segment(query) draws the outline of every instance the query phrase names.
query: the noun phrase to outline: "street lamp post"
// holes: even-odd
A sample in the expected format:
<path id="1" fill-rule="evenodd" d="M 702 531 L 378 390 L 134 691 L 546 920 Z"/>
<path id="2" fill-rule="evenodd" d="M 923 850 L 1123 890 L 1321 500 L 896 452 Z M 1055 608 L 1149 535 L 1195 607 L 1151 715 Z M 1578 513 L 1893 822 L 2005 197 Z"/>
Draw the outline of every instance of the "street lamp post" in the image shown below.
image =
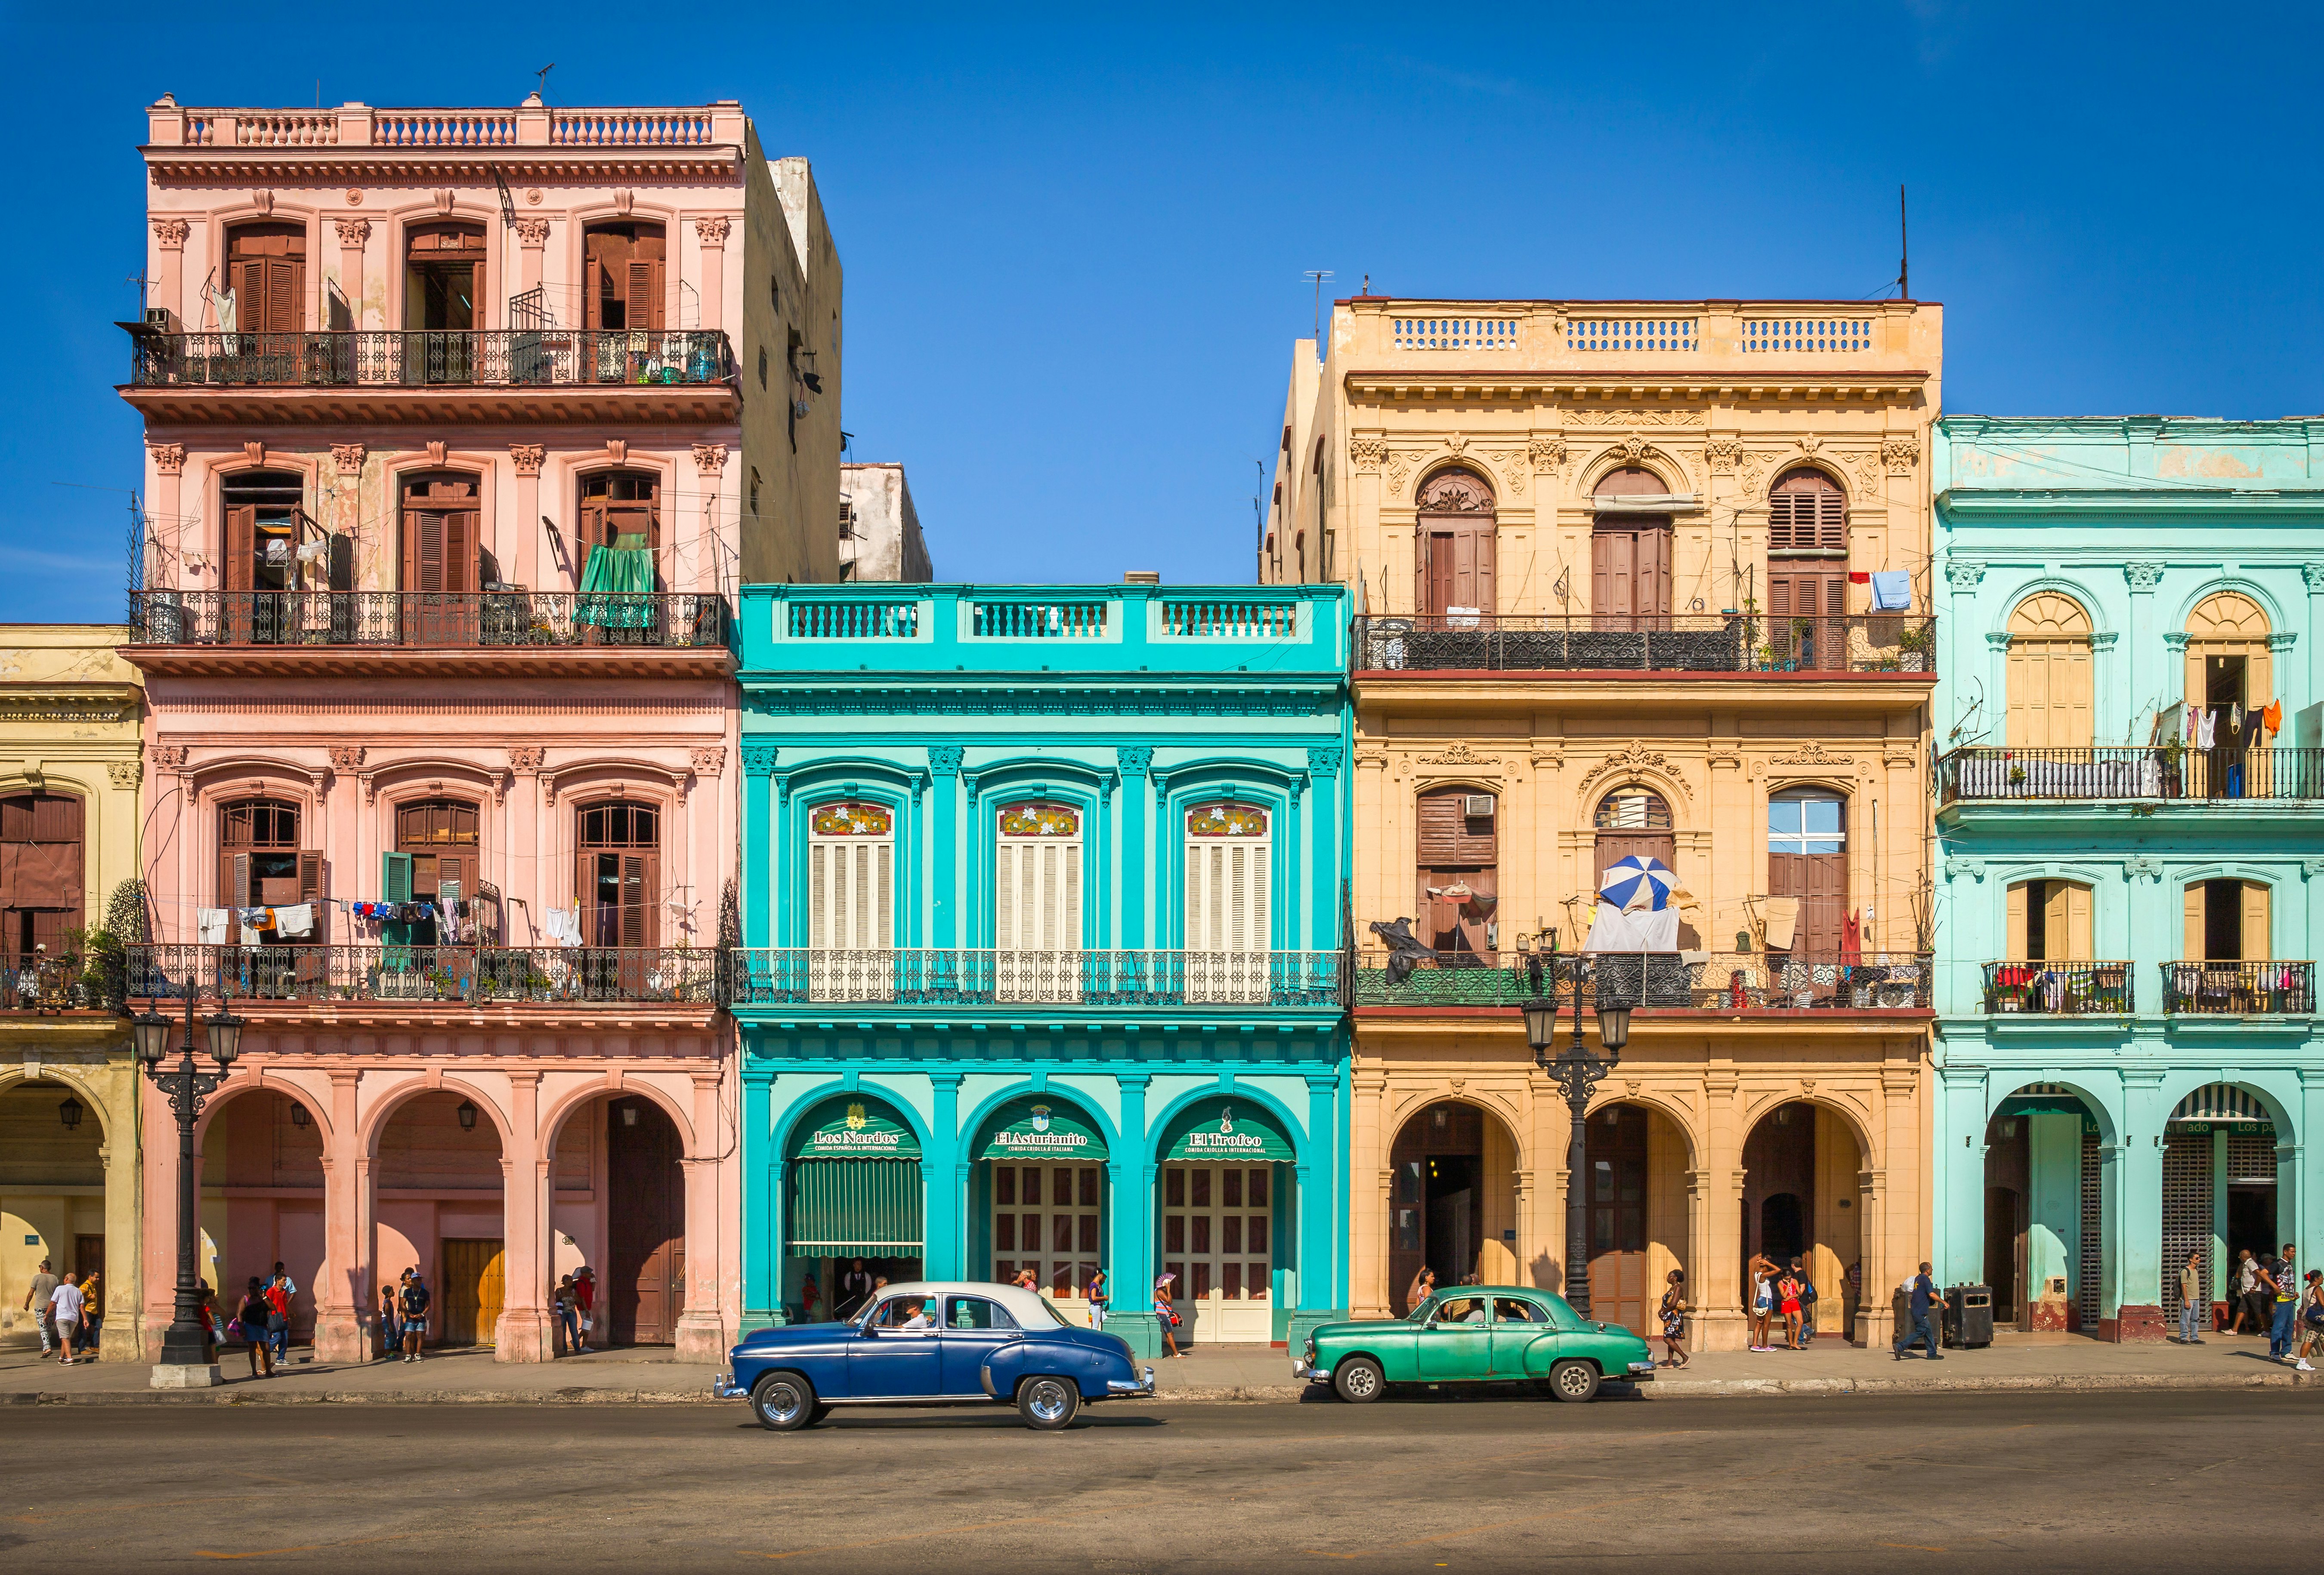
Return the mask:
<path id="1" fill-rule="evenodd" d="M 1588 1178 L 1586 1120 L 1591 1091 L 1618 1065 L 1628 1034 L 1630 1006 L 1624 1005 L 1608 1005 L 1600 996 L 1597 1008 L 1602 1058 L 1584 1046 L 1582 996 L 1584 982 L 1591 979 L 1596 964 L 1576 957 L 1564 964 L 1573 992 L 1573 1026 L 1567 1050 L 1553 1055 L 1559 1008 L 1554 995 L 1561 958 L 1552 951 L 1528 958 L 1534 996 L 1523 1007 L 1527 1039 L 1538 1066 L 1559 1083 L 1570 1111 L 1564 1299 L 1584 1318 L 1590 1317 Z M 1549 975 L 1549 989 L 1542 988 L 1545 966 Z"/>
<path id="2" fill-rule="evenodd" d="M 149 997 L 147 1010 L 132 1020 L 132 1031 L 137 1056 L 153 1084 L 169 1097 L 176 1118 L 179 1139 L 178 1201 L 178 1267 L 174 1314 L 149 1382 L 156 1388 L 209 1386 L 220 1382 L 219 1370 L 200 1318 L 201 1297 L 198 1274 L 198 1226 L 194 1177 L 194 1132 L 205 1099 L 223 1082 L 237 1055 L 244 1022 L 225 1009 L 204 1020 L 208 1048 L 219 1070 L 215 1073 L 200 1071 L 195 1058 L 195 987 L 189 979 L 185 986 L 186 1012 L 178 1067 L 163 1071 L 172 1024 Z"/>

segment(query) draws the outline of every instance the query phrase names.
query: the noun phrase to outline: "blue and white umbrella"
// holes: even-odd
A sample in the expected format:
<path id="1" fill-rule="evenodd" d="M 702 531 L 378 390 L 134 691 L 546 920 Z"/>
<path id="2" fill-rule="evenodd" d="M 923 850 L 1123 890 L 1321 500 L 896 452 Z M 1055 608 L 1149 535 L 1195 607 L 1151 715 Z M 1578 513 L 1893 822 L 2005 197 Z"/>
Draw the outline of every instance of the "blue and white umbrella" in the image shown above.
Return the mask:
<path id="1" fill-rule="evenodd" d="M 1656 858 L 1634 855 L 1619 859 L 1609 867 L 1598 890 L 1602 900 L 1616 909 L 1627 912 L 1641 906 L 1660 913 L 1667 906 L 1669 894 L 1676 884 L 1674 873 Z"/>

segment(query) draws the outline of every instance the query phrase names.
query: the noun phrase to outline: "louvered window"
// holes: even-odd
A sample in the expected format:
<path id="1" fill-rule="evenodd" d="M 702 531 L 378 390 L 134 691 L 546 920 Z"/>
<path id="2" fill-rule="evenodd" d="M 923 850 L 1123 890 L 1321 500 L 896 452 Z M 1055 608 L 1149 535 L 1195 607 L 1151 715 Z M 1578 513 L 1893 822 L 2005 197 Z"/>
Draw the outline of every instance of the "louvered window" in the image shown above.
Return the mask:
<path id="1" fill-rule="evenodd" d="M 1416 800 L 1416 898 L 1421 916 L 1416 934 L 1434 950 L 1463 962 L 1488 961 L 1497 943 L 1498 799 L 1465 786 L 1432 789 Z M 1481 815 L 1471 811 L 1489 807 L 1494 812 Z"/>
<path id="2" fill-rule="evenodd" d="M 1271 913 L 1270 842 L 1267 812 L 1259 807 L 1223 802 L 1194 806 L 1185 817 L 1186 997 L 1189 1001 L 1262 1001 L 1268 998 Z"/>
<path id="3" fill-rule="evenodd" d="M 995 853 L 996 989 L 1001 999 L 1024 1001 L 1070 1001 L 1081 998 L 1083 849 L 1080 813 L 1070 806 L 1038 802 L 1010 805 L 1000 810 Z"/>
<path id="4" fill-rule="evenodd" d="M 584 942 L 591 946 L 641 949 L 659 946 L 659 917 L 663 899 L 659 878 L 658 814 L 650 806 L 617 801 L 589 806 L 581 811 L 576 896 L 580 906 Z"/>
<path id="5" fill-rule="evenodd" d="M 221 906 L 239 909 L 319 903 L 321 896 L 321 856 L 319 851 L 300 849 L 300 819 L 296 807 L 284 801 L 260 799 L 228 804 L 221 811 L 218 889 Z M 314 941 L 323 939 L 325 912 L 318 906 L 312 932 L 299 940 Z M 275 931 L 263 930 L 256 932 L 261 942 L 277 944 Z M 239 922 L 228 922 L 227 940 L 240 940 Z"/>
<path id="6" fill-rule="evenodd" d="M 1845 555 L 1849 548 L 1846 497 L 1836 483 L 1819 470 L 1794 469 L 1779 479 L 1769 497 L 1769 551 Z"/>
<path id="7" fill-rule="evenodd" d="M 807 857 L 811 996 L 819 1000 L 882 1000 L 894 994 L 890 953 L 893 947 L 894 841 L 892 815 L 886 807 L 870 802 L 837 801 L 817 805 L 810 811 Z"/>
<path id="8" fill-rule="evenodd" d="M 585 235 L 585 329 L 649 330 L 664 328 L 667 250 L 664 228 L 659 224 L 635 223 L 591 227 Z"/>
<path id="9" fill-rule="evenodd" d="M 301 224 L 271 223 L 236 226 L 229 231 L 227 282 L 235 298 L 235 326 L 241 334 L 294 335 L 303 331 L 306 234 Z M 271 356 L 285 353 L 286 347 L 263 343 L 253 347 L 256 354 Z"/>

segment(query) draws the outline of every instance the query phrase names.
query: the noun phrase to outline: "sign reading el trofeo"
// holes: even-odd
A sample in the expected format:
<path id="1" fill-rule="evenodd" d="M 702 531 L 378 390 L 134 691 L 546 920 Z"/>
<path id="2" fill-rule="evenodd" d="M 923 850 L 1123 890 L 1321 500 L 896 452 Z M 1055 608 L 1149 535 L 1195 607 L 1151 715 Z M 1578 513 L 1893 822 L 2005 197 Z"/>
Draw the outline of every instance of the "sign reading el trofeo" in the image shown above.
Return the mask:
<path id="1" fill-rule="evenodd" d="M 1190 1121 L 1169 1147 L 1166 1158 L 1194 1161 L 1287 1161 L 1295 1157 L 1289 1143 L 1269 1123 L 1246 1115 L 1240 1117 L 1233 1104 L 1224 1104 L 1213 1111 L 1204 1111 Z"/>

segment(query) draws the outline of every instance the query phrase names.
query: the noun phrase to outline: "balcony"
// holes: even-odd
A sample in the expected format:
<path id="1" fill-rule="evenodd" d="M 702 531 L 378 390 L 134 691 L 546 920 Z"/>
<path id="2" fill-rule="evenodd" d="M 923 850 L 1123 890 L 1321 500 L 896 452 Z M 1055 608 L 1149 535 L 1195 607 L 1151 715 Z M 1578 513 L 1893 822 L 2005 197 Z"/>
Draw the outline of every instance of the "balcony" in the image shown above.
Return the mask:
<path id="1" fill-rule="evenodd" d="M 1345 954 L 1338 951 L 1196 952 L 1167 950 L 1003 951 L 997 950 L 755 949 L 733 952 L 731 999 L 735 1009 L 849 1004 L 914 1008 L 1108 1007 L 1342 1007 Z"/>
<path id="2" fill-rule="evenodd" d="M 1515 1008 L 1545 993 L 1570 1005 L 1576 974 L 1589 986 L 1592 1002 L 1708 1012 L 1926 1009 L 1930 1005 L 1932 954 L 1926 952 L 1800 953 L 1675 953 L 1570 955 L 1535 961 L 1514 954 L 1432 953 L 1400 979 L 1392 980 L 1388 952 L 1374 949 L 1358 954 L 1354 981 L 1355 1006 Z"/>
<path id="3" fill-rule="evenodd" d="M 2163 1009 L 2166 1014 L 2232 1016 L 2309 1014 L 2316 1011 L 2312 961 L 2282 961 L 2177 960 L 2161 963 L 2163 978 Z"/>
<path id="4" fill-rule="evenodd" d="M 2124 1015 L 2135 1012 L 2134 964 L 2124 960 L 1996 960 L 1984 964 L 1984 1010 L 1988 1014 L 2074 1015 Z"/>
<path id="5" fill-rule="evenodd" d="M 2324 748 L 2190 749 L 2168 745 L 2156 746 L 2101 746 L 2077 748 L 1968 747 L 1950 752 L 1938 762 L 1941 804 L 1969 801 L 2144 800 L 2183 802 L 2310 800 L 2324 796 Z"/>
<path id="6" fill-rule="evenodd" d="M 382 1002 L 416 1008 L 586 1007 L 666 1005 L 710 1009 L 721 1005 L 722 953 L 713 949 L 500 948 L 428 946 L 328 945 L 237 946 L 161 943 L 129 947 L 127 996 L 132 1002 L 181 994 L 189 982 L 205 996 L 237 1003 L 352 1006 Z"/>
<path id="7" fill-rule="evenodd" d="M 584 668 L 664 676 L 724 675 L 730 671 L 728 604 L 715 593 L 533 592 L 512 588 L 476 593 L 405 591 L 206 591 L 165 589 L 132 592 L 129 645 L 146 672 L 186 675 L 278 671 L 294 662 L 300 672 L 357 674 L 391 666 L 403 671 L 538 672 L 545 658 Z"/>
<path id="8" fill-rule="evenodd" d="M 475 414 L 612 421 L 732 421 L 741 406 L 730 343 L 723 330 L 589 330 L 548 328 L 490 330 L 351 330 L 286 333 L 160 332 L 132 323 L 133 359 L 124 397 L 146 413 L 339 422 L 368 418 L 395 420 Z"/>
<path id="9" fill-rule="evenodd" d="M 20 956 L 12 950 L 0 962 L 0 1012 L 49 1016 L 97 1013 L 112 1015 L 119 1013 L 119 953 L 102 954 L 94 967 L 78 954 Z"/>
<path id="10" fill-rule="evenodd" d="M 1934 674 L 1934 618 L 1926 615 L 1875 614 L 1819 618 L 1772 618 L 1731 613 L 1714 615 L 1370 615 L 1354 619 L 1353 662 L 1358 672 L 1557 672 L 1598 675 L 1637 672 L 1825 678 L 1842 673 Z"/>

